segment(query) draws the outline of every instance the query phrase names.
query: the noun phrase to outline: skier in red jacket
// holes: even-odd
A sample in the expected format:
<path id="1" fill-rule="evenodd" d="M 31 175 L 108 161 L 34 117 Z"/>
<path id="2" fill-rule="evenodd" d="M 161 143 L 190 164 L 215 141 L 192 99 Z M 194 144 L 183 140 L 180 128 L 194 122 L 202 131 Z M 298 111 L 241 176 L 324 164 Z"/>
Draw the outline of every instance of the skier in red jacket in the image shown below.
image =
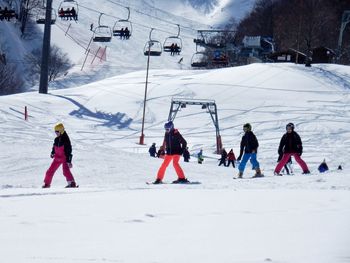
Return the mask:
<path id="1" fill-rule="evenodd" d="M 235 163 L 236 159 L 235 155 L 233 151 L 233 149 L 231 149 L 227 156 L 228 164 L 227 162 L 227 167 L 229 167 L 232 162 L 233 169 L 234 167 L 235 169 Z"/>

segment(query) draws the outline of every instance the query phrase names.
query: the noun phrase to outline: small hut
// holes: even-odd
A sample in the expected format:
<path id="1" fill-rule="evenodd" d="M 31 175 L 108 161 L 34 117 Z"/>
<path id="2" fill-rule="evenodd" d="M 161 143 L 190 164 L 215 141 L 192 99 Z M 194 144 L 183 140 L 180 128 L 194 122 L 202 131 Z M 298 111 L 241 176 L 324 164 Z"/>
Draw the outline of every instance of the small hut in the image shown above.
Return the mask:
<path id="1" fill-rule="evenodd" d="M 334 60 L 336 56 L 335 52 L 333 50 L 326 47 L 321 47 L 323 46 L 315 48 L 312 51 L 312 63 L 332 63 Z"/>
<path id="2" fill-rule="evenodd" d="M 306 54 L 303 53 L 294 49 L 291 49 L 290 47 L 290 49 L 282 51 L 275 52 L 269 55 L 268 54 L 268 59 L 273 62 L 287 62 L 301 64 L 305 64 L 306 58 Z"/>

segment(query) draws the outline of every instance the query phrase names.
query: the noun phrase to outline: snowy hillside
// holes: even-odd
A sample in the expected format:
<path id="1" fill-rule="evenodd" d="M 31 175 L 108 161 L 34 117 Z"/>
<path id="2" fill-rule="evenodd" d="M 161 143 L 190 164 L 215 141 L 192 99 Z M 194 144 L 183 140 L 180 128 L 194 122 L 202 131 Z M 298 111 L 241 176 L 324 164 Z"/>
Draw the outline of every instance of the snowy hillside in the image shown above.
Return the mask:
<path id="1" fill-rule="evenodd" d="M 145 132 L 147 145 L 138 145 L 141 125 L 145 72 L 139 71 L 118 76 L 72 89 L 50 90 L 50 94 L 43 95 L 36 92 L 0 97 L 0 181 L 0 225 L 2 252 L 0 257 L 3 262 L 152 262 L 221 262 L 338 263 L 349 262 L 350 212 L 350 171 L 347 162 L 350 155 L 350 68 L 346 66 L 328 65 L 316 65 L 311 68 L 290 64 L 255 64 L 247 66 L 208 71 L 151 70 L 147 106 Z M 190 163 L 180 162 L 189 180 L 202 182 L 198 185 L 168 185 L 148 186 L 144 182 L 154 180 L 162 160 L 149 157 L 147 151 L 151 143 L 162 144 L 163 125 L 167 118 L 172 96 L 202 99 L 214 99 L 218 106 L 221 133 L 225 149 L 233 148 L 237 156 L 243 123 L 250 122 L 260 142 L 258 157 L 266 177 L 261 179 L 233 180 L 236 169 L 217 166 L 217 155 L 213 154 L 215 150 L 215 131 L 209 114 L 199 107 L 187 107 L 178 114 L 174 122 L 188 142 L 191 153 L 195 154 L 202 147 L 206 160 L 200 166 L 193 155 Z M 64 123 L 73 145 L 73 174 L 80 185 L 78 189 L 63 189 L 65 182 L 59 169 L 50 189 L 40 189 L 43 177 L 51 161 L 49 156 L 54 135 L 52 126 L 60 120 Z M 313 173 L 309 176 L 303 176 L 299 167 L 294 163 L 295 175 L 278 177 L 272 175 L 277 159 L 277 146 L 287 123 L 293 121 L 304 142 L 304 158 Z M 319 175 L 316 167 L 325 157 L 331 172 Z M 172 181 L 176 177 L 170 165 L 164 181 Z M 26 105 L 29 111 L 29 121 L 23 121 L 23 112 Z M 249 179 L 253 174 L 248 165 L 244 177 Z M 336 171 L 339 164 L 343 164 L 344 170 Z"/>
<path id="2" fill-rule="evenodd" d="M 189 69 L 192 56 L 196 52 L 193 40 L 197 34 L 196 30 L 208 28 L 219 24 L 231 15 L 239 19 L 250 9 L 253 1 L 245 1 L 245 3 L 236 0 L 228 1 L 213 1 L 189 2 L 184 0 L 172 1 L 163 1 L 139 0 L 135 1 L 109 0 L 92 1 L 88 0 L 79 0 L 78 5 L 78 22 L 62 20 L 57 17 L 56 24 L 52 26 L 51 44 L 59 47 L 68 55 L 74 66 L 62 77 L 49 85 L 53 87 L 74 87 L 117 75 L 138 70 L 143 70 L 146 66 L 146 58 L 143 54 L 144 47 L 149 38 L 149 31 L 153 28 L 152 38 L 163 44 L 167 37 L 178 35 L 178 25 L 180 25 L 180 37 L 183 43 L 181 55 L 172 56 L 168 53 L 163 53 L 161 57 L 152 58 L 150 67 L 160 69 Z M 42 48 L 42 39 L 43 25 L 29 24 L 28 29 L 31 33 L 24 39 L 20 38 L 19 23 L 6 23 L 0 23 L 0 49 L 7 54 L 9 64 L 17 66 L 21 76 L 26 76 L 29 66 L 24 57 L 34 49 Z M 98 26 L 100 13 L 104 13 L 99 23 L 112 29 L 118 20 L 128 19 L 128 8 L 130 8 L 130 20 L 132 28 L 132 37 L 128 40 L 122 40 L 118 37 L 113 37 L 111 42 L 105 43 L 92 42 L 89 46 L 93 34 L 89 26 L 93 24 L 94 29 Z M 63 1 L 53 0 L 53 6 L 55 14 Z M 36 20 L 41 10 L 32 10 L 32 19 Z M 26 80 L 27 88 L 33 87 L 28 77 L 22 77 Z M 31 90 L 37 90 L 38 86 L 34 86 Z M 91 52 L 86 56 L 88 48 Z M 86 58 L 86 64 L 82 66 Z M 105 60 L 99 59 L 102 56 Z M 182 62 L 178 63 L 181 58 Z"/>

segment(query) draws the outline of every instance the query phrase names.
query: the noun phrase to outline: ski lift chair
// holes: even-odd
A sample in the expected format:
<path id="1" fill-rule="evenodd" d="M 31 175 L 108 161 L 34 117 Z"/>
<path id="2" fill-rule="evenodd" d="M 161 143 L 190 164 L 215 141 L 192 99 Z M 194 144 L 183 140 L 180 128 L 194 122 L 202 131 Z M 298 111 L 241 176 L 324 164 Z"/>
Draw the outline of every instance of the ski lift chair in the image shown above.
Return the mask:
<path id="1" fill-rule="evenodd" d="M 101 25 L 97 27 L 96 27 L 94 31 L 93 37 L 93 41 L 96 42 L 110 42 L 112 37 L 112 32 L 110 27 L 109 26 L 105 26 Z"/>
<path id="2" fill-rule="evenodd" d="M 61 19 L 65 18 L 69 18 L 73 19 L 72 18 L 76 21 L 78 20 L 78 4 L 76 1 L 72 0 L 65 0 L 61 2 L 58 9 L 58 15 Z M 74 7 L 75 13 L 74 15 L 71 11 Z"/>
<path id="3" fill-rule="evenodd" d="M 166 38 L 163 44 L 163 51 L 166 52 L 171 52 L 175 53 L 180 54 L 180 53 L 182 49 L 182 39 L 179 37 L 180 33 L 180 25 L 176 25 L 178 26 L 178 32 L 176 36 L 170 36 Z M 173 45 L 176 46 L 176 51 L 173 47 Z"/>
<path id="4" fill-rule="evenodd" d="M 182 39 L 178 37 L 174 36 L 173 36 L 166 38 L 163 45 L 163 51 L 166 52 L 172 52 L 172 51 L 176 53 L 180 54 L 180 53 L 182 49 Z M 177 46 L 177 50 L 172 50 L 172 46 L 173 44 Z"/>
<path id="5" fill-rule="evenodd" d="M 154 28 L 152 28 L 149 34 L 149 41 L 147 41 L 144 47 L 144 51 L 143 51 L 145 56 L 161 56 L 163 48 L 161 43 L 157 40 L 152 39 L 152 30 L 153 32 Z"/>
<path id="6" fill-rule="evenodd" d="M 191 66 L 195 68 L 204 68 L 208 66 L 209 62 L 209 58 L 207 54 L 203 52 L 195 52 L 197 53 L 193 54 L 191 61 Z"/>
<path id="7" fill-rule="evenodd" d="M 161 56 L 162 52 L 162 45 L 159 41 L 155 40 L 151 40 L 146 42 L 144 49 L 144 55 L 146 56 L 150 55 L 151 56 Z"/>
<path id="8" fill-rule="evenodd" d="M 46 9 L 42 8 L 41 8 L 39 12 L 37 13 L 36 18 L 36 23 L 39 24 L 45 24 L 46 18 Z M 53 8 L 51 14 L 51 24 L 55 24 L 57 17 L 56 12 Z"/>
<path id="9" fill-rule="evenodd" d="M 130 8 L 128 7 L 126 7 L 128 11 L 128 17 L 125 19 L 121 19 L 115 22 L 114 26 L 113 27 L 113 36 L 125 37 L 123 38 L 125 39 L 129 39 L 132 34 L 132 30 L 133 30 L 132 24 L 129 20 L 130 16 Z M 128 34 L 125 34 L 125 29 L 127 28 L 128 30 Z"/>
<path id="10" fill-rule="evenodd" d="M 125 37 L 125 39 L 129 39 L 132 34 L 132 23 L 129 21 L 123 20 L 119 20 L 114 24 L 113 31 L 113 36 Z M 126 27 L 128 30 L 128 35 L 125 35 L 125 31 Z"/>

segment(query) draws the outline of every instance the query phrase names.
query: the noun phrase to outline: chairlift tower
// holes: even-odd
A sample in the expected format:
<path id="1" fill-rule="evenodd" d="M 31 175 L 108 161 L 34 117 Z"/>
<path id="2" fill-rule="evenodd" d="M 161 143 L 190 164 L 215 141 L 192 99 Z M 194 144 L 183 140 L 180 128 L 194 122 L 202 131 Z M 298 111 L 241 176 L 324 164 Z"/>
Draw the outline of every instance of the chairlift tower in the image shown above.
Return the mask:
<path id="1" fill-rule="evenodd" d="M 228 55 L 228 50 L 231 45 L 228 43 L 229 41 L 230 34 L 235 34 L 237 31 L 229 30 L 212 29 L 210 30 L 197 30 L 197 38 L 193 40 L 196 45 L 196 51 L 195 55 L 197 54 L 206 53 L 208 61 L 201 61 L 202 63 L 206 62 L 207 66 L 211 67 L 220 66 L 229 66 Z M 199 48 L 205 49 L 205 51 L 199 51 Z M 195 67 L 198 64 L 194 63 Z"/>
<path id="2" fill-rule="evenodd" d="M 44 29 L 43 46 L 41 61 L 41 71 L 40 76 L 39 93 L 47 94 L 48 92 L 48 84 L 49 64 L 50 50 L 51 30 L 51 26 L 52 4 L 52 0 L 47 0 L 46 3 L 45 25 Z"/>
<path id="3" fill-rule="evenodd" d="M 216 130 L 216 144 L 217 146 L 216 153 L 220 154 L 222 149 L 222 142 L 220 133 L 218 116 L 216 104 L 214 100 L 189 99 L 180 98 L 172 98 L 169 114 L 168 119 L 168 121 L 173 121 L 180 110 L 187 107 L 187 105 L 201 106 L 201 108 L 206 110 L 210 115 Z"/>

